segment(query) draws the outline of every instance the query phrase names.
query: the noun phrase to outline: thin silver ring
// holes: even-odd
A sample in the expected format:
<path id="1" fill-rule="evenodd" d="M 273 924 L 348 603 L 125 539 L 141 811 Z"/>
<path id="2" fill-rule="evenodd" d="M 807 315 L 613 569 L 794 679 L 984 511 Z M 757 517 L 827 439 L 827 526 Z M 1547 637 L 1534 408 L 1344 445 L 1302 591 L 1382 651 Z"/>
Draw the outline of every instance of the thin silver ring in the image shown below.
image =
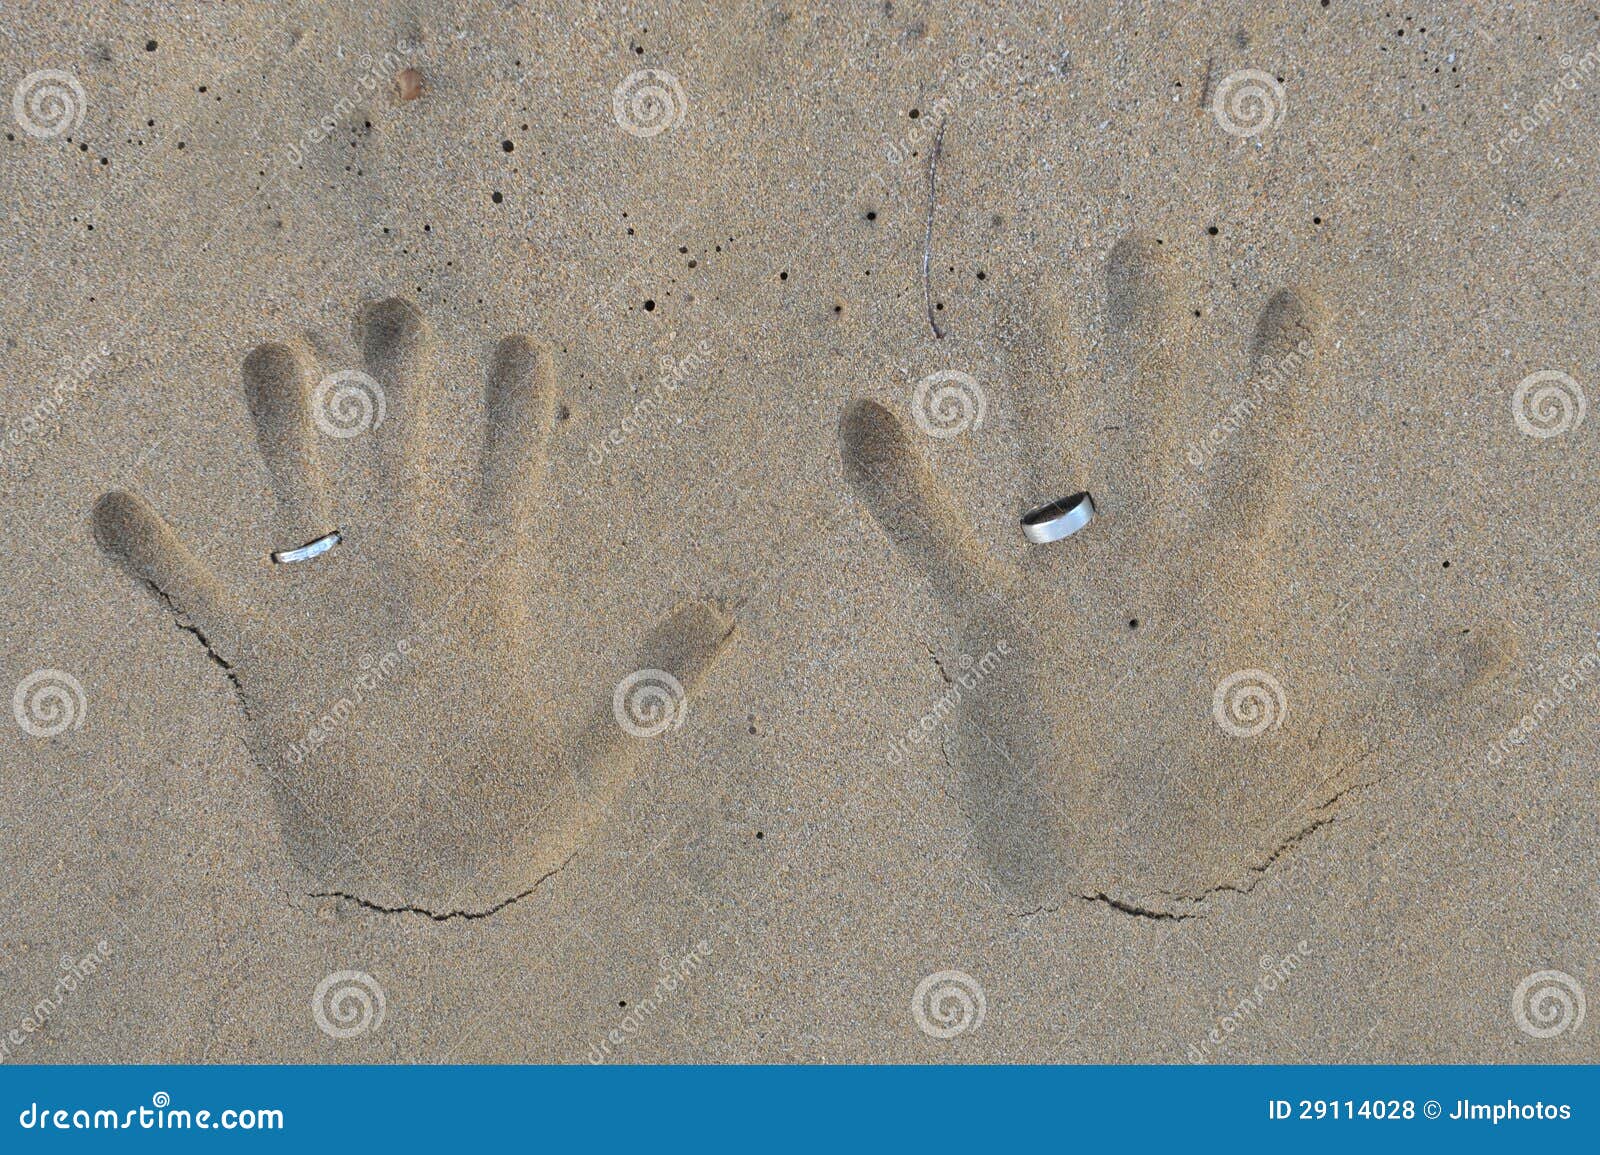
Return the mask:
<path id="1" fill-rule="evenodd" d="M 335 530 L 300 547 L 294 549 L 272 552 L 271 559 L 275 564 L 287 564 L 311 560 L 329 551 L 342 540 L 342 531 Z"/>
<path id="2" fill-rule="evenodd" d="M 1095 510 L 1093 500 L 1087 492 L 1079 492 L 1032 510 L 1021 518 L 1021 525 L 1025 536 L 1030 542 L 1041 544 L 1062 540 L 1081 530 L 1093 520 Z"/>

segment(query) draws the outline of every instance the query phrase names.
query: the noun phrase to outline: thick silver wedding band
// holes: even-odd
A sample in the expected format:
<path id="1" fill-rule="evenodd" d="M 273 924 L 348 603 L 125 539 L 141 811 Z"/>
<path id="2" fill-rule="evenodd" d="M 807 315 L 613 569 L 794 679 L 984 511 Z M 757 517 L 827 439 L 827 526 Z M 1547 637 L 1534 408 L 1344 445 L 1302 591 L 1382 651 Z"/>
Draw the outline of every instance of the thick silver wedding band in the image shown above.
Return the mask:
<path id="1" fill-rule="evenodd" d="M 1061 540 L 1070 536 L 1088 525 L 1094 517 L 1094 504 L 1088 492 L 1080 492 L 1032 510 L 1020 519 L 1024 535 L 1030 542 L 1042 544 Z"/>
<path id="2" fill-rule="evenodd" d="M 287 564 L 311 560 L 329 551 L 343 539 L 340 531 L 335 530 L 300 547 L 293 549 L 273 552 L 270 557 L 275 564 Z"/>

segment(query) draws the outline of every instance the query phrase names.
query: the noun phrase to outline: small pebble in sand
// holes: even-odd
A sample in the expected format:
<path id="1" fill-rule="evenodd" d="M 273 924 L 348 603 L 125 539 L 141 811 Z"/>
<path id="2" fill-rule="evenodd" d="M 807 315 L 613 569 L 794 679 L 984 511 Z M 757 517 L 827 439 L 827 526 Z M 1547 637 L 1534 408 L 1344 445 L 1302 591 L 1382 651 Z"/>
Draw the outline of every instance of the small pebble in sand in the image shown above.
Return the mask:
<path id="1" fill-rule="evenodd" d="M 410 101 L 418 99 L 423 94 L 424 84 L 422 73 L 417 69 L 408 67 L 397 74 L 396 80 L 400 101 Z"/>

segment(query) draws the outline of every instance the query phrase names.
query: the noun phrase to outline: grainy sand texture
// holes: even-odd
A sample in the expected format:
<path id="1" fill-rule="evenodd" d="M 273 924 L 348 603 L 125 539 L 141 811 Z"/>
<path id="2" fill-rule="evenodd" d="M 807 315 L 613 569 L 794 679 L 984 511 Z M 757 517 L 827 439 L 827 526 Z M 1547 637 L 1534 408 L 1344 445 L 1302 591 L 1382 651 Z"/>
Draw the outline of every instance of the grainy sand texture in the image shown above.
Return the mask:
<path id="1" fill-rule="evenodd" d="M 0 1055 L 5 1061 L 1138 1062 L 1600 1061 L 1596 992 L 1600 657 L 1593 299 L 1600 13 L 1580 5 L 1355 2 L 986 5 L 753 1 L 708 5 L 386 4 L 12 6 L 0 26 L 4 291 L 0 372 L 0 699 Z M 1095 520 L 1065 541 L 1029 543 L 1022 516 L 1078 491 L 1093 495 Z"/>

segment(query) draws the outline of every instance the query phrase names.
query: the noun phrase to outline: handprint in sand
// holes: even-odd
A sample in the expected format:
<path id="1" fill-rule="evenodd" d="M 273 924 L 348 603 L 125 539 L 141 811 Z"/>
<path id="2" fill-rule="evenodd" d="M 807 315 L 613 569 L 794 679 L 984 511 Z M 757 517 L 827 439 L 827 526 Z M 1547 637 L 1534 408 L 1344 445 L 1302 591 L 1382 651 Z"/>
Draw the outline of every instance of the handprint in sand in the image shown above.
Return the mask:
<path id="1" fill-rule="evenodd" d="M 549 541 L 547 451 L 560 411 L 551 350 L 524 335 L 501 339 L 487 358 L 481 424 L 464 414 L 440 413 L 430 330 L 418 310 L 401 300 L 365 304 L 354 326 L 363 368 L 320 374 L 302 344 L 268 344 L 251 351 L 242 364 L 244 393 L 274 494 L 273 541 L 263 542 L 249 588 L 229 588 L 199 560 L 166 518 L 133 493 L 108 492 L 93 511 L 96 537 L 104 551 L 154 591 L 232 679 L 244 711 L 248 747 L 270 780 L 290 852 L 310 876 L 309 891 L 441 918 L 487 914 L 524 895 L 565 864 L 595 830 L 666 710 L 674 725 L 731 631 L 731 623 L 710 603 L 688 601 L 657 625 L 604 685 L 554 685 L 544 622 L 566 543 Z M 471 491 L 470 508 L 453 516 L 426 464 L 428 435 L 438 421 L 470 431 L 474 462 L 455 489 Z M 277 565 L 267 559 L 336 531 L 340 542 L 316 559 Z"/>
<path id="2" fill-rule="evenodd" d="M 1285 502 L 1297 461 L 1295 438 L 1307 406 L 1333 370 L 1325 311 L 1310 292 L 1288 287 L 1267 295 L 1236 370 L 1245 381 L 1275 376 L 1199 473 L 1187 459 L 1183 430 L 1204 427 L 1199 398 L 1217 359 L 1171 259 L 1159 243 L 1125 239 L 1108 255 L 1103 284 L 1103 322 L 1087 355 L 1079 353 L 1067 301 L 1046 293 L 1021 306 L 1005 327 L 1022 442 L 1017 514 L 1080 490 L 1091 493 L 1098 512 L 1090 526 L 1061 542 L 1018 545 L 1004 564 L 982 545 L 924 463 L 925 438 L 888 408 L 868 400 L 851 405 L 839 424 L 844 474 L 874 519 L 930 588 L 965 657 L 981 661 L 981 677 L 966 676 L 943 746 L 956 771 L 975 844 L 1000 884 L 1020 903 L 1034 906 L 1077 895 L 1160 917 L 1179 916 L 1218 889 L 1247 889 L 1278 853 L 1327 818 L 1361 777 L 1371 743 L 1356 705 L 1321 682 L 1318 671 L 1289 667 L 1279 638 L 1300 625 L 1285 618 L 1282 583 L 1300 579 L 1284 553 Z"/>

